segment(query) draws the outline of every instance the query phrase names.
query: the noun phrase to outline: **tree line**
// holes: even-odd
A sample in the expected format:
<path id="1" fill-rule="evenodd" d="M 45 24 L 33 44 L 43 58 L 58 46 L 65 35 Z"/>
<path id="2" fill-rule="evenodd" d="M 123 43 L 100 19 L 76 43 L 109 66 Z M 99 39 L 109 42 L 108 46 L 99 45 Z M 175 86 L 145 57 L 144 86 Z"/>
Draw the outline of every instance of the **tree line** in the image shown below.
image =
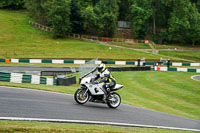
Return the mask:
<path id="1" fill-rule="evenodd" d="M 30 16 L 40 23 L 53 27 L 53 33 L 54 37 L 63 37 L 67 34 L 70 33 L 87 34 L 94 35 L 112 37 L 116 33 L 117 25 L 117 21 L 129 21 L 135 37 L 138 39 L 150 39 L 158 43 L 173 43 L 196 44 L 200 44 L 200 0 L 14 0 L 1 0 L 0 4 L 0 8 L 20 9 L 24 8 L 28 10 Z"/>

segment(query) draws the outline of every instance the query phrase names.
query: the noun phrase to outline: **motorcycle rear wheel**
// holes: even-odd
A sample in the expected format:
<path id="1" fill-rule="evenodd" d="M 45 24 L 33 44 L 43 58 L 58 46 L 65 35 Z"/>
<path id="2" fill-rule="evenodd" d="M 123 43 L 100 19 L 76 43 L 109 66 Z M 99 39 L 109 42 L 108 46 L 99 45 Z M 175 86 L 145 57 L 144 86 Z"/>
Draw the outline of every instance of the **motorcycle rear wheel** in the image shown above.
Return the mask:
<path id="1" fill-rule="evenodd" d="M 89 97 L 89 94 L 87 93 L 85 94 L 85 92 L 82 88 L 78 88 L 80 89 L 77 89 L 74 95 L 74 97 L 75 101 L 79 104 L 84 104 L 88 101 Z M 84 97 L 84 93 L 85 95 Z"/>
<path id="2" fill-rule="evenodd" d="M 110 108 L 114 108 L 114 109 L 118 107 L 121 103 L 121 98 L 119 94 L 114 92 L 110 94 L 107 104 Z"/>

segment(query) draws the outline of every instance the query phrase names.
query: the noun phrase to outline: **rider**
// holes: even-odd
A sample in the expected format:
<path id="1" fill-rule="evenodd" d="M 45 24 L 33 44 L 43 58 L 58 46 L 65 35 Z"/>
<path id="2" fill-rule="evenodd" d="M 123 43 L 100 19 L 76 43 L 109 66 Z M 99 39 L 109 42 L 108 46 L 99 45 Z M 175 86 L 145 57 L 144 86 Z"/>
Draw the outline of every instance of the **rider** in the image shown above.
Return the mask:
<path id="1" fill-rule="evenodd" d="M 97 73 L 97 77 L 94 79 L 96 80 L 100 78 L 100 80 L 95 83 L 100 83 L 104 82 L 105 83 L 104 88 L 108 93 L 110 90 L 111 89 L 116 85 L 116 82 L 114 78 L 110 72 L 109 70 L 108 72 L 108 70 L 105 65 L 106 64 L 101 63 L 103 64 L 100 64 L 97 68 L 98 72 Z"/>

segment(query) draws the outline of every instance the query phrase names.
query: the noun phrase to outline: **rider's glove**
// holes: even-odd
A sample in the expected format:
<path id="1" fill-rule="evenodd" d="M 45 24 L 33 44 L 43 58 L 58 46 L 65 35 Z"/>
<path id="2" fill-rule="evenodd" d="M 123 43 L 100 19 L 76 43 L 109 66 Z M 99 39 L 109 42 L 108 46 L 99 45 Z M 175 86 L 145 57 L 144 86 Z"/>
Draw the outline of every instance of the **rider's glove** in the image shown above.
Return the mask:
<path id="1" fill-rule="evenodd" d="M 93 83 L 97 84 L 100 82 L 96 81 Z"/>

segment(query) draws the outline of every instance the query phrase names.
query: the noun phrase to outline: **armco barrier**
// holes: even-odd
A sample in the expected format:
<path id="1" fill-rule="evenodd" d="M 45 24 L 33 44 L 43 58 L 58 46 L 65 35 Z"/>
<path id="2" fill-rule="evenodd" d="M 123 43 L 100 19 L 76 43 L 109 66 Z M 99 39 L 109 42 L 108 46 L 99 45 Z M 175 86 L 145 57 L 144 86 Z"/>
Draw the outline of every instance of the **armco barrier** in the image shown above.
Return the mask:
<path id="1" fill-rule="evenodd" d="M 193 72 L 200 73 L 200 69 L 190 68 L 172 68 L 164 67 L 160 67 L 160 70 L 159 71 L 173 71 L 184 72 Z M 158 71 L 158 70 L 156 65 L 154 69 L 156 71 Z"/>
<path id="2" fill-rule="evenodd" d="M 45 63 L 62 64 L 87 64 L 88 60 L 65 60 L 49 59 L 0 59 L 0 62 L 4 62 L 19 63 Z M 99 64 L 103 63 L 107 64 L 124 65 L 138 65 L 138 61 L 103 61 L 99 60 L 94 62 L 96 63 L 94 64 Z M 168 65 L 172 66 L 200 66 L 200 63 L 181 63 L 173 62 Z M 158 62 L 144 62 L 141 61 L 140 63 L 140 67 L 141 66 L 145 63 L 145 65 L 157 65 Z M 162 66 L 166 66 L 167 64 L 168 63 L 163 63 Z"/>
<path id="3" fill-rule="evenodd" d="M 56 84 L 56 80 L 52 78 L 48 78 L 35 75 L 28 75 L 17 73 L 16 73 L 0 72 L 0 81 L 3 81 L 17 83 L 24 83 L 39 84 L 54 85 Z"/>
<path id="4" fill-rule="evenodd" d="M 109 67 L 107 68 L 111 71 L 150 71 L 151 69 L 151 67 L 150 66 L 147 66 L 143 67 Z"/>
<path id="5" fill-rule="evenodd" d="M 73 85 L 71 84 L 76 84 L 76 77 L 74 76 L 72 77 L 58 78 L 57 81 L 57 85 L 68 86 Z"/>

